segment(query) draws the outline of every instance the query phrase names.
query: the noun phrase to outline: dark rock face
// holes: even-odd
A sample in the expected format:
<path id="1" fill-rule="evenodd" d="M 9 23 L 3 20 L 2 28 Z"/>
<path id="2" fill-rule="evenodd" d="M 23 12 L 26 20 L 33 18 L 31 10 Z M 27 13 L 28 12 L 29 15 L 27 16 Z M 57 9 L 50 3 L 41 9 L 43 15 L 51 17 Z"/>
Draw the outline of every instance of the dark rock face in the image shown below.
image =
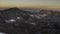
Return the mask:
<path id="1" fill-rule="evenodd" d="M 42 18 L 41 18 L 40 14 L 38 17 L 37 14 L 34 14 L 28 11 L 21 10 L 17 8 L 9 8 L 11 9 L 7 9 L 0 11 L 0 32 L 2 32 L 8 34 L 60 34 L 60 23 L 59 25 L 60 22 L 60 21 L 59 21 L 60 17 L 58 18 L 59 17 L 55 17 L 58 15 L 54 16 L 55 15 L 51 16 L 53 15 L 48 15 Z"/>

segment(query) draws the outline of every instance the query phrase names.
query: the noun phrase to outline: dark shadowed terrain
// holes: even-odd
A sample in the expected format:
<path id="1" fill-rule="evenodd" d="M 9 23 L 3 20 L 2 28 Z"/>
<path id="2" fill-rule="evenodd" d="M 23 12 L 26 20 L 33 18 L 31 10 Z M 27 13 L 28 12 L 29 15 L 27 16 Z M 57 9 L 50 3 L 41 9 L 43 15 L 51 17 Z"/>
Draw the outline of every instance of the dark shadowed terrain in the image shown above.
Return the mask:
<path id="1" fill-rule="evenodd" d="M 0 10 L 0 32 L 4 34 L 60 34 L 60 12 L 58 11 L 54 11 L 50 10 L 47 12 L 45 13 L 44 11 L 46 10 L 40 10 L 40 12 L 39 12 L 34 11 L 36 12 L 32 11 L 34 12 L 30 11 L 25 10 L 27 11 L 16 8 L 9 8 L 11 9 Z"/>

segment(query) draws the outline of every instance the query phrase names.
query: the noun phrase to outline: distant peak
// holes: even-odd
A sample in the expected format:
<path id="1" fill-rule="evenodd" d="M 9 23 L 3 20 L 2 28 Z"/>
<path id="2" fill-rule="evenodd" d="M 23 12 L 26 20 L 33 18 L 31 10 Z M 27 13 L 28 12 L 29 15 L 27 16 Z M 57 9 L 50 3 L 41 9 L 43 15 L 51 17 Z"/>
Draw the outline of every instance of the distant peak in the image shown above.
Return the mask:
<path id="1" fill-rule="evenodd" d="M 18 8 L 14 7 L 12 8 L 9 9 L 20 10 Z"/>
<path id="2" fill-rule="evenodd" d="M 12 8 L 4 9 L 7 11 L 11 11 L 15 10 L 22 11 L 21 9 L 14 7 Z"/>

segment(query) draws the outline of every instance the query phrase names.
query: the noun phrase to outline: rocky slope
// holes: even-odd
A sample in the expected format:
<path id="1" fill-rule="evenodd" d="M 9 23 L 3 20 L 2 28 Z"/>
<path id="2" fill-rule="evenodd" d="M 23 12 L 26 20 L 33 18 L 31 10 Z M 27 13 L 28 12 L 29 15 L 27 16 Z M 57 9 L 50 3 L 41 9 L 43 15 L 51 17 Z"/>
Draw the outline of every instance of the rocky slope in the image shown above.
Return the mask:
<path id="1" fill-rule="evenodd" d="M 30 13 L 32 12 L 22 10 L 17 8 L 11 8 L 9 9 L 1 10 L 0 13 L 0 32 L 2 32 L 6 34 L 60 34 L 60 23 L 59 25 L 60 21 L 59 22 L 60 18 L 60 17 L 58 18 L 59 17 L 55 17 L 58 15 L 54 16 L 55 15 L 51 16 L 53 15 L 42 14 L 42 15 L 38 13 L 39 14 Z"/>

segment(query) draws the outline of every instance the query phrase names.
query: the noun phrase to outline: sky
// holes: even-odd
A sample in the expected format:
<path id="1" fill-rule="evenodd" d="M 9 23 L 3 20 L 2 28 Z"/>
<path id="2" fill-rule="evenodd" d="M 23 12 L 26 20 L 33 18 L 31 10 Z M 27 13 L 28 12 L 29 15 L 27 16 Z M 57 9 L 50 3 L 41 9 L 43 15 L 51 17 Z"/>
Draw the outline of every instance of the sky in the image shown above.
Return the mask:
<path id="1" fill-rule="evenodd" d="M 0 8 L 9 7 L 22 7 L 25 8 L 23 7 L 35 8 L 56 8 L 60 9 L 60 0 L 0 0 Z"/>

